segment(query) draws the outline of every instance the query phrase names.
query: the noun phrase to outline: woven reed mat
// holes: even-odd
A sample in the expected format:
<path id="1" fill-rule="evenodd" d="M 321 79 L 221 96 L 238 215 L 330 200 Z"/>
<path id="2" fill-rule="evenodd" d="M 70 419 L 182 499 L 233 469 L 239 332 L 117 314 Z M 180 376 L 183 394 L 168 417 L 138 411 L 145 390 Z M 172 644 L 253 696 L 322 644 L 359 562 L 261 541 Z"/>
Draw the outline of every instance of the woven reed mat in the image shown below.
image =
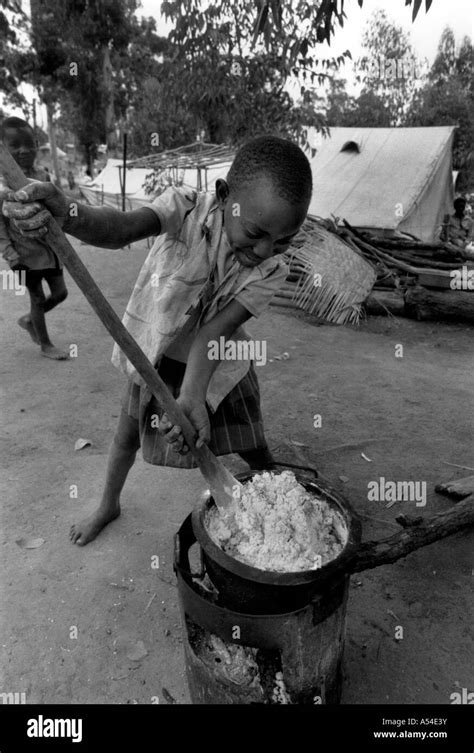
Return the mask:
<path id="1" fill-rule="evenodd" d="M 313 218 L 308 218 L 285 255 L 289 265 L 289 274 L 285 284 L 275 301 L 276 305 L 281 305 L 285 299 L 296 307 L 334 324 L 357 323 L 360 317 L 362 304 L 368 296 L 376 280 L 376 269 L 364 258 L 335 234 L 329 231 Z"/>

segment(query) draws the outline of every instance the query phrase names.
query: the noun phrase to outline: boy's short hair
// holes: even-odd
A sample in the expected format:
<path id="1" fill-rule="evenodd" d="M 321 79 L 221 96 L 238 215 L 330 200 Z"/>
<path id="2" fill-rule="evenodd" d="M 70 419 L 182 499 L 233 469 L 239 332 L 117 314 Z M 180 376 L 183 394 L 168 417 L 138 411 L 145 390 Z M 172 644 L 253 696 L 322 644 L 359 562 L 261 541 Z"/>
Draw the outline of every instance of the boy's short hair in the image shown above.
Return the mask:
<path id="1" fill-rule="evenodd" d="M 34 131 L 32 127 L 28 123 L 28 122 L 18 117 L 11 116 L 6 118 L 0 122 L 0 137 L 3 141 L 7 129 L 24 130 L 28 130 L 34 139 Z"/>
<path id="2" fill-rule="evenodd" d="M 260 136 L 245 143 L 238 151 L 227 175 L 229 190 L 234 192 L 250 182 L 259 174 L 264 174 L 270 178 L 278 195 L 293 205 L 309 202 L 312 192 L 312 176 L 310 164 L 303 151 L 293 142 L 274 136 Z"/>
<path id="3" fill-rule="evenodd" d="M 465 207 L 467 205 L 467 201 L 465 198 L 461 197 L 458 197 L 454 200 L 453 205 L 455 209 L 459 206 L 461 206 L 461 205 Z"/>

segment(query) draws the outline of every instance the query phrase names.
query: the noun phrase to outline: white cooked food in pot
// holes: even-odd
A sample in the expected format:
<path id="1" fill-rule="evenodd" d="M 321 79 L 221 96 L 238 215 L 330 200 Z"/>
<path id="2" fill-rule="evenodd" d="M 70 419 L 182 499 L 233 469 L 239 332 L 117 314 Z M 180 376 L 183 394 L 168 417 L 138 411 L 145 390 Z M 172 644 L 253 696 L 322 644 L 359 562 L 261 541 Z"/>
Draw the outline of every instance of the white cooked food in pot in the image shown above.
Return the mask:
<path id="1" fill-rule="evenodd" d="M 348 532 L 344 518 L 324 500 L 307 491 L 297 480 L 293 472 L 284 471 L 280 473 L 264 472 L 244 484 L 240 498 L 234 501 L 232 519 L 223 518 L 215 506 L 208 510 L 205 523 L 211 539 L 225 552 L 236 559 L 262 570 L 281 572 L 293 572 L 319 568 L 338 556 L 347 542 Z"/>

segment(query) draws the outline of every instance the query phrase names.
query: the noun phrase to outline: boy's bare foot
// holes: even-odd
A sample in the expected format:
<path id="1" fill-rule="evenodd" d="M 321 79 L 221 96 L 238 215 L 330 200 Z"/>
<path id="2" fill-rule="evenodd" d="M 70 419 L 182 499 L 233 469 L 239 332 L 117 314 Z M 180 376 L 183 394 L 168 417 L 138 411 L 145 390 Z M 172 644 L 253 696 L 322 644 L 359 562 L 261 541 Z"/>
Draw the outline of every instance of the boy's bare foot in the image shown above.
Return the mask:
<path id="1" fill-rule="evenodd" d="M 31 339 L 37 344 L 39 344 L 39 340 L 36 333 L 34 326 L 29 315 L 24 315 L 18 319 L 19 326 L 26 330 L 30 335 Z"/>
<path id="2" fill-rule="evenodd" d="M 53 345 L 42 345 L 41 348 L 41 354 L 46 357 L 55 360 L 67 360 L 70 358 L 68 353 L 57 348 Z"/>
<path id="3" fill-rule="evenodd" d="M 120 516 L 120 505 L 117 505 L 114 509 L 104 510 L 99 509 L 78 523 L 71 526 L 70 533 L 70 539 L 72 543 L 84 546 L 95 538 L 108 523 Z"/>

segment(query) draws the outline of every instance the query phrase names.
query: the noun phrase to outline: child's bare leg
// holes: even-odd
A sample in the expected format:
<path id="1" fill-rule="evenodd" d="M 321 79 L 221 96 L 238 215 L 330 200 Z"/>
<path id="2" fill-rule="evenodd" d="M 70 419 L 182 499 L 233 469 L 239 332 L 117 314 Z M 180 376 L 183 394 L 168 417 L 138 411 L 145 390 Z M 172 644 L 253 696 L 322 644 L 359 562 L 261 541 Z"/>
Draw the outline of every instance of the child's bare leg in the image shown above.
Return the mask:
<path id="1" fill-rule="evenodd" d="M 42 354 L 46 357 L 56 360 L 64 360 L 68 358 L 68 354 L 55 347 L 50 341 L 46 326 L 45 315 L 45 302 L 46 302 L 41 279 L 36 275 L 30 275 L 27 271 L 26 278 L 26 284 L 30 297 L 31 308 L 30 315 L 31 322 L 38 339 Z"/>
<path id="2" fill-rule="evenodd" d="M 44 314 L 51 310 L 67 298 L 68 293 L 62 273 L 52 276 L 45 276 L 50 290 L 50 294 L 46 299 L 43 306 L 43 310 Z M 57 348 L 49 342 L 44 348 L 42 344 L 42 354 L 48 357 L 58 360 L 64 360 L 70 357 L 67 353 Z"/>
<path id="3" fill-rule="evenodd" d="M 132 418 L 122 411 L 109 454 L 105 486 L 101 501 L 97 510 L 77 524 L 73 524 L 70 530 L 70 538 L 72 542 L 82 546 L 94 539 L 105 526 L 120 515 L 120 509 L 119 498 L 128 474 L 135 460 L 136 453 L 140 445 L 138 424 L 137 420 Z"/>
<path id="4" fill-rule="evenodd" d="M 30 314 L 26 314 L 19 318 L 18 321 L 19 326 L 26 330 L 35 344 L 39 344 L 39 340 L 32 322 Z"/>
<path id="5" fill-rule="evenodd" d="M 45 275 L 50 290 L 50 294 L 46 300 L 44 306 L 44 312 L 46 313 L 51 310 L 66 299 L 68 295 L 68 292 L 65 283 L 63 273 L 61 272 L 53 276 Z"/>
<path id="6" fill-rule="evenodd" d="M 20 273 L 22 284 L 24 280 L 26 286 L 29 290 L 30 286 L 34 289 L 38 284 L 41 285 L 41 277 L 35 272 L 23 268 Z M 28 332 L 34 343 L 39 344 L 39 340 L 32 322 L 30 313 L 18 318 L 18 325 Z M 31 294 L 30 296 L 30 302 L 31 300 Z M 30 310 L 31 308 L 31 302 L 30 304 Z"/>

